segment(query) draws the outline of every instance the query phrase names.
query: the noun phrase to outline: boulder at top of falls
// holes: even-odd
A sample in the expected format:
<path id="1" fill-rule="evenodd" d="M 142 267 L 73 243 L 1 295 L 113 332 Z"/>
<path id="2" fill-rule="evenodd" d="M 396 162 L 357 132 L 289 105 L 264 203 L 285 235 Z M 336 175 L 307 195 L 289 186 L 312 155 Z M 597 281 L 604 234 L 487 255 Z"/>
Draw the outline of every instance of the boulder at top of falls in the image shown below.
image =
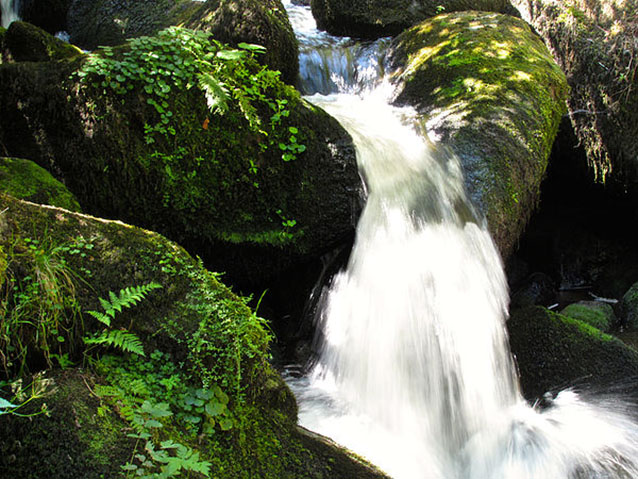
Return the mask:
<path id="1" fill-rule="evenodd" d="M 375 38 L 398 34 L 407 28 L 427 18 L 432 17 L 441 13 L 468 10 L 501 12 L 506 13 L 512 10 L 508 0 L 354 0 L 345 2 L 341 0 L 311 0 L 312 13 L 316 20 L 319 28 L 325 30 L 334 35 L 359 37 L 360 38 Z"/>
<path id="2" fill-rule="evenodd" d="M 217 40 L 234 45 L 243 42 L 263 45 L 267 52 L 258 59 L 271 68 L 282 72 L 282 77 L 288 84 L 294 84 L 298 74 L 298 48 L 296 39 L 281 0 L 211 0 L 204 2 L 185 0 L 74 0 L 69 11 L 68 28 L 71 42 L 83 48 L 92 50 L 100 45 L 111 46 L 123 43 L 127 38 L 151 35 L 170 25 L 183 26 L 212 33 Z"/>
<path id="3" fill-rule="evenodd" d="M 276 278 L 290 267 L 304 264 L 352 238 L 360 206 L 361 184 L 351 137 L 330 115 L 303 100 L 295 89 L 283 83 L 248 56 L 245 61 L 235 58 L 241 53 L 213 45 L 207 37 L 185 29 L 172 29 L 156 36 L 137 39 L 136 50 L 127 45 L 69 61 L 0 64 L 0 148 L 15 157 L 28 158 L 50 171 L 73 192 L 86 212 L 135 224 L 164 234 L 202 257 L 214 269 L 227 273 L 235 284 L 256 285 Z M 196 61 L 177 39 L 196 43 L 205 50 L 210 47 L 218 69 L 224 68 L 223 56 L 230 56 L 226 76 L 216 73 L 226 83 L 249 81 L 237 87 L 240 93 L 252 87 L 255 97 L 228 100 L 225 113 L 211 112 L 204 94 L 190 69 Z M 150 66 L 144 59 L 147 51 L 162 51 L 166 58 Z M 172 80 L 188 78 L 192 87 Z M 141 69 L 145 74 L 132 78 Z M 245 116 L 252 111 L 251 122 Z"/>
<path id="4" fill-rule="evenodd" d="M 437 16 L 411 28 L 393 40 L 390 55 L 397 89 L 396 104 L 415 106 L 420 115 L 422 127 L 433 142 L 448 146 L 460 159 L 468 191 L 475 205 L 486 218 L 491 233 L 504 258 L 510 254 L 539 199 L 539 187 L 545 172 L 550 152 L 565 106 L 567 87 L 565 77 L 538 36 L 522 20 L 506 15 L 478 12 L 461 12 Z"/>
<path id="5" fill-rule="evenodd" d="M 598 1 L 576 0 L 567 2 L 559 0 L 513 0 L 512 3 L 541 36 L 552 52 L 556 60 L 566 74 L 570 88 L 568 103 L 571 123 L 580 145 L 584 147 L 588 164 L 595 178 L 623 193 L 628 189 L 638 192 L 638 91 L 638 23 L 636 16 L 638 0 L 614 0 Z"/>
<path id="6" fill-rule="evenodd" d="M 507 323 L 512 353 L 516 359 L 520 376 L 521 387 L 526 397 L 530 398 L 539 397 L 546 392 L 576 385 L 583 387 L 603 387 L 615 383 L 622 384 L 626 380 L 638 375 L 638 352 L 615 338 L 581 321 L 554 313 L 542 307 L 534 306 L 515 310 Z"/>

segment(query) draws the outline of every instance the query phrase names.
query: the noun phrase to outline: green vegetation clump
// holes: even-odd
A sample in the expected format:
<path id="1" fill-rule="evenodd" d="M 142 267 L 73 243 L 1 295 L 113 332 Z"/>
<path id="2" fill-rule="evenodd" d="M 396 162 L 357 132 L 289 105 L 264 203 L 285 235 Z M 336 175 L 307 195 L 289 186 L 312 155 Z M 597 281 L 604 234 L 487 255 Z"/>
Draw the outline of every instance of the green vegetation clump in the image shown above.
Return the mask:
<path id="1" fill-rule="evenodd" d="M 13 158 L 0 158 L 0 190 L 14 197 L 38 203 L 61 207 L 73 211 L 80 211 L 80 206 L 77 200 L 62 183 L 58 181 L 48 172 L 33 162 L 28 160 Z"/>

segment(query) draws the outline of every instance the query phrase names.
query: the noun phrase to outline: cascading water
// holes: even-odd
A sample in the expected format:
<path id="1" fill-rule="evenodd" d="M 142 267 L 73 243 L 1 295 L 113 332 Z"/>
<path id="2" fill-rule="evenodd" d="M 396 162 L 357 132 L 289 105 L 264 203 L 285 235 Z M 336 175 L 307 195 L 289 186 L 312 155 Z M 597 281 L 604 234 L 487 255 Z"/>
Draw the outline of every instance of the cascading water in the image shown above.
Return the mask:
<path id="1" fill-rule="evenodd" d="M 306 93 L 332 93 L 326 96 L 316 94 L 308 99 L 331 113 L 352 134 L 368 189 L 367 202 L 357 228 L 357 237 L 347 270 L 337 275 L 323 298 L 315 347 L 320 352 L 310 375 L 288 380 L 299 401 L 301 425 L 328 436 L 369 459 L 394 477 L 404 479 L 505 479 L 638 478 L 638 427 L 619 400 L 586 402 L 571 390 L 563 391 L 544 409 L 529 407 L 520 394 L 504 326 L 509 295 L 499 255 L 482 221 L 478 220 L 465 195 L 461 168 L 455 156 L 434 149 L 411 125 L 411 111 L 390 107 L 386 88 L 377 74 L 380 43 L 361 45 L 316 31 L 309 9 L 285 3 L 299 36 L 302 85 Z"/>
<path id="2" fill-rule="evenodd" d="M 19 0 L 0 0 L 0 11 L 2 14 L 2 27 L 7 28 L 14 21 L 21 20 L 18 13 L 19 9 Z"/>

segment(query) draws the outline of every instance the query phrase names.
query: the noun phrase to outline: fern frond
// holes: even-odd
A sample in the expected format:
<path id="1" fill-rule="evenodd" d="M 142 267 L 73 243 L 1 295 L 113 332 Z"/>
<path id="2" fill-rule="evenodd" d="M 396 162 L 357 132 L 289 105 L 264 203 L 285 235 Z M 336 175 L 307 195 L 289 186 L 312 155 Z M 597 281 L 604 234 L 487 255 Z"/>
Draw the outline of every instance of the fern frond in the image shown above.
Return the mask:
<path id="1" fill-rule="evenodd" d="M 200 87 L 204 93 L 210 112 L 222 115 L 228 110 L 228 103 L 230 98 L 225 84 L 210 73 L 201 73 L 198 77 L 198 82 Z"/>
<path id="2" fill-rule="evenodd" d="M 83 341 L 87 344 L 94 344 L 114 347 L 126 352 L 130 352 L 138 355 L 145 356 L 143 345 L 137 335 L 122 330 L 103 331 L 100 335 L 93 337 L 85 337 Z"/>
<path id="3" fill-rule="evenodd" d="M 107 326 L 110 326 L 111 322 L 111 317 L 107 316 L 106 314 L 95 311 L 87 311 L 87 315 L 88 314 L 95 318 L 102 323 Z"/>
<path id="4" fill-rule="evenodd" d="M 160 284 L 153 282 L 148 283 L 148 284 L 121 289 L 117 295 L 111 291 L 108 293 L 109 299 L 99 298 L 100 303 L 106 314 L 112 318 L 114 318 L 116 312 L 121 312 L 123 308 L 129 308 L 135 305 L 143 299 L 151 291 L 162 287 Z M 88 311 L 88 313 L 100 320 L 94 313 L 94 312 Z"/>

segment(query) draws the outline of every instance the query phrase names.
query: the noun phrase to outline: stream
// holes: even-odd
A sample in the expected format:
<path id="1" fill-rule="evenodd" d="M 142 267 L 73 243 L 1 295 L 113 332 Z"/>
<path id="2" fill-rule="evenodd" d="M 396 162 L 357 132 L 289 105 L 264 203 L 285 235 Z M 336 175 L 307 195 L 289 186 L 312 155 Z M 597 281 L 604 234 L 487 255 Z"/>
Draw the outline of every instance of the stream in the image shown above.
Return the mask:
<path id="1" fill-rule="evenodd" d="M 300 43 L 301 88 L 307 99 L 332 114 L 354 138 L 360 170 L 366 181 L 367 196 L 349 263 L 324 289 L 316 322 L 315 358 L 304 376 L 289 374 L 286 378 L 299 403 L 299 424 L 326 436 L 361 455 L 396 479 L 602 479 L 638 477 L 638 427 L 629 412 L 631 407 L 615 397 L 586 400 L 570 388 L 529 406 L 521 394 L 505 328 L 509 296 L 501 259 L 482 218 L 475 211 L 465 193 L 462 171 L 456 156 L 436 146 L 417 130 L 413 110 L 391 106 L 392 87 L 384 78 L 382 54 L 390 40 L 362 43 L 317 31 L 310 9 L 284 2 Z"/>

